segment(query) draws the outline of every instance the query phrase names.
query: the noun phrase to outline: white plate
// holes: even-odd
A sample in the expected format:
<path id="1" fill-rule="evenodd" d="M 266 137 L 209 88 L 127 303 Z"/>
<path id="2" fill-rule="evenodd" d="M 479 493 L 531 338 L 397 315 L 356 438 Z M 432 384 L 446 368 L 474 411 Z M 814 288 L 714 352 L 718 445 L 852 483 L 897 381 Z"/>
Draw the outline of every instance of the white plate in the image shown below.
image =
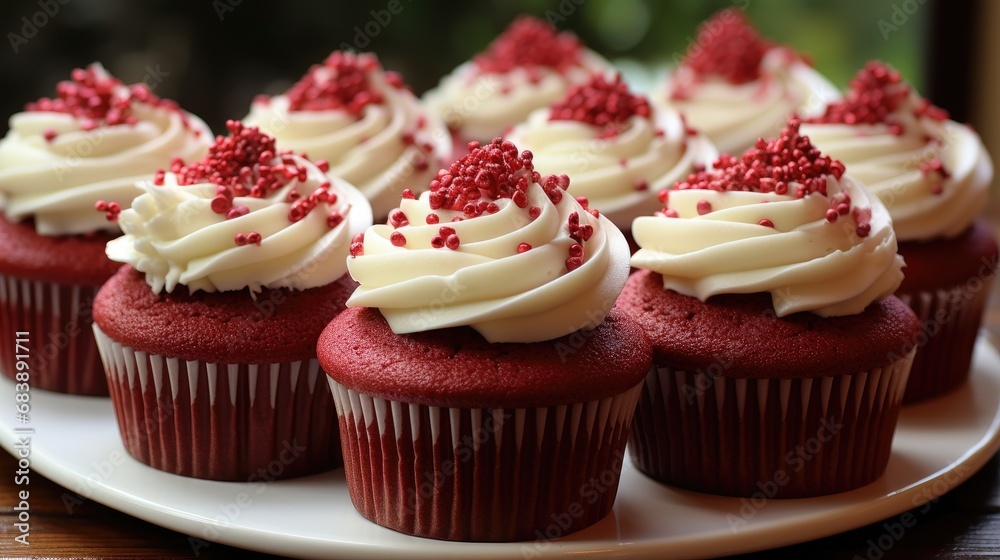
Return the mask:
<path id="1" fill-rule="evenodd" d="M 453 543 L 406 536 L 369 523 L 357 514 L 350 503 L 342 470 L 288 481 L 268 483 L 228 483 L 198 480 L 167 474 L 142 465 L 128 456 L 121 445 L 111 407 L 107 399 L 65 396 L 41 391 L 31 392 L 31 469 L 75 492 L 147 521 L 203 539 L 259 551 L 303 558 L 479 558 L 566 558 L 585 551 L 605 556 L 696 558 L 748 552 L 806 541 L 863 526 L 925 504 L 959 484 L 983 466 L 1000 447 L 1000 355 L 982 336 L 978 343 L 970 383 L 948 396 L 903 409 L 887 471 L 877 482 L 851 492 L 811 499 L 750 501 L 682 491 L 663 486 L 643 476 L 626 460 L 614 513 L 588 529 L 554 541 L 511 543 Z M 14 443 L 14 392 L 12 382 L 0 377 L 0 411 L 0 444 L 10 451 Z M 206 542 L 192 539 L 193 546 L 211 546 Z"/>

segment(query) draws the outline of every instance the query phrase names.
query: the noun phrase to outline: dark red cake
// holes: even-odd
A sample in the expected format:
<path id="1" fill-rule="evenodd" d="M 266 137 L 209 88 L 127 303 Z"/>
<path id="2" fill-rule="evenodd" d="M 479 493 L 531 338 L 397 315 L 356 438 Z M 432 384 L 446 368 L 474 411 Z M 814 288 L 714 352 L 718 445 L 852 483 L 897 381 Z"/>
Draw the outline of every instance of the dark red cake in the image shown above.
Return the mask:
<path id="1" fill-rule="evenodd" d="M 976 220 L 968 230 L 955 238 L 926 241 L 901 241 L 897 249 L 906 262 L 905 277 L 896 294 L 913 308 L 921 322 L 917 351 L 904 399 L 904 404 L 917 402 L 946 393 L 961 385 L 968 377 L 974 347 L 995 277 L 998 257 L 998 245 L 991 228 L 982 220 Z"/>
<path id="2" fill-rule="evenodd" d="M 31 221 L 13 224 L 0 215 L 0 316 L 0 334 L 7 344 L 13 345 L 16 332 L 28 332 L 32 351 L 28 362 L 31 373 L 30 384 L 35 388 L 82 395 L 105 396 L 108 392 L 98 352 L 91 333 L 91 303 L 98 289 L 121 265 L 108 260 L 104 254 L 104 246 L 113 237 L 105 233 L 96 233 L 86 236 L 44 236 L 37 234 Z M 15 378 L 15 352 L 12 346 L 0 352 L 0 371 L 10 378 Z"/>

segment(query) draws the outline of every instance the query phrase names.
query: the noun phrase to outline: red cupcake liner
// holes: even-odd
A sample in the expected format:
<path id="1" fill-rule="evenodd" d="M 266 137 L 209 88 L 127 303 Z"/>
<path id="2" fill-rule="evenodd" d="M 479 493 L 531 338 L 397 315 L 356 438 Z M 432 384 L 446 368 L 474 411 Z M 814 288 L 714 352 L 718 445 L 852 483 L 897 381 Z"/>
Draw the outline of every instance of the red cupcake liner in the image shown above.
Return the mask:
<path id="1" fill-rule="evenodd" d="M 0 354 L 0 371 L 9 378 L 16 379 L 16 355 L 15 340 L 18 332 L 29 332 L 28 339 L 30 384 L 33 389 L 41 389 L 78 395 L 107 396 L 108 390 L 97 347 L 91 334 L 92 314 L 92 302 L 99 287 L 80 285 L 65 285 L 0 275 L 0 337 L 3 341 L 3 350 Z"/>
<path id="2" fill-rule="evenodd" d="M 943 394 L 958 387 L 967 380 L 971 364 L 973 351 L 986 306 L 989 300 L 993 280 L 992 276 L 985 279 L 974 278 L 966 283 L 946 289 L 895 294 L 911 308 L 921 321 L 921 331 L 916 342 L 916 353 L 902 404 L 911 404 Z"/>
<path id="3" fill-rule="evenodd" d="M 913 355 L 913 351 L 886 367 L 853 374 L 812 378 L 776 379 L 738 379 L 661 367 L 651 370 L 639 401 L 629 440 L 630 454 L 635 465 L 650 477 L 673 486 L 715 494 L 746 497 L 783 498 L 808 497 L 846 491 L 870 483 L 884 473 Z"/>
<path id="4" fill-rule="evenodd" d="M 443 408 L 382 399 L 357 392 L 329 379 L 337 407 L 348 488 L 356 509 L 371 522 L 411 535 L 455 541 L 508 541 L 557 538 L 590 526 L 609 514 L 616 496 L 627 437 L 642 383 L 618 395 L 592 402 L 539 408 L 497 409 Z"/>
<path id="5" fill-rule="evenodd" d="M 323 373 L 316 359 L 272 364 L 220 364 L 186 360 L 138 351 L 114 341 L 95 325 L 93 329 L 104 364 L 114 410 L 125 448 L 134 458 L 152 467 L 171 473 L 203 479 L 238 481 L 268 481 L 312 474 L 341 466 L 340 443 L 337 432 L 333 399 L 322 382 Z"/>

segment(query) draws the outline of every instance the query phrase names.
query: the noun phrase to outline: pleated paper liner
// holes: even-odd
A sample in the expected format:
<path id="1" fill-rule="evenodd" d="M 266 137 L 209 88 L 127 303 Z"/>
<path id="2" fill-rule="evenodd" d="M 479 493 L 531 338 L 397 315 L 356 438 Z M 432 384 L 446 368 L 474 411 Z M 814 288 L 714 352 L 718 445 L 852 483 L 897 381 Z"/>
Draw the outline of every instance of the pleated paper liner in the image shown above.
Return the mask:
<path id="1" fill-rule="evenodd" d="M 903 404 L 910 404 L 941 395 L 959 386 L 967 380 L 974 348 L 985 308 L 989 300 L 993 279 L 992 275 L 982 281 L 977 277 L 968 282 L 946 289 L 908 293 L 897 292 L 897 296 L 914 310 L 921 323 L 921 332 L 918 337 L 913 365 L 903 400 Z"/>
<path id="2" fill-rule="evenodd" d="M 651 370 L 639 401 L 629 441 L 630 454 L 635 465 L 650 477 L 673 486 L 708 493 L 742 497 L 789 498 L 817 496 L 851 490 L 876 480 L 886 467 L 913 351 L 893 364 L 865 372 L 826 377 L 783 379 L 735 379 L 661 367 Z"/>
<path id="3" fill-rule="evenodd" d="M 3 350 L 0 354 L 0 368 L 5 376 L 16 380 L 17 351 L 15 344 L 18 332 L 28 332 L 27 339 L 29 382 L 32 389 L 41 389 L 78 395 L 107 396 L 108 390 L 97 347 L 91 331 L 92 317 L 92 302 L 99 287 L 72 284 L 64 285 L 0 275 L 0 337 L 3 341 Z"/>
<path id="4" fill-rule="evenodd" d="M 380 399 L 356 392 L 329 379 L 338 411 L 348 488 L 355 507 L 366 518 L 378 524 L 411 535 L 455 541 L 508 541 L 558 538 L 594 524 L 609 513 L 616 497 L 629 427 L 641 384 L 616 396 L 586 403 L 538 408 L 500 409 L 441 408 Z"/>
<path id="5" fill-rule="evenodd" d="M 113 340 L 95 325 L 93 330 L 104 362 L 116 417 L 125 448 L 137 460 L 163 471 L 197 478 L 234 481 L 267 481 L 311 474 L 335 468 L 342 464 L 333 400 L 323 381 L 324 375 L 316 359 L 275 364 L 220 364 L 184 360 L 134 350 Z"/>

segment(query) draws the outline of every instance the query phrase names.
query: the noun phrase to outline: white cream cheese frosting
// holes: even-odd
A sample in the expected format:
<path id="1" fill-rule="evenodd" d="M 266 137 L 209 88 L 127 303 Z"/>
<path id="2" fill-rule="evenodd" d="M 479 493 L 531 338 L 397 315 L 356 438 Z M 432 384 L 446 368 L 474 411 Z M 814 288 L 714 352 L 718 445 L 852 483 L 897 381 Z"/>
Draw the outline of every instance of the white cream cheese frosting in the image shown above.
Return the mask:
<path id="1" fill-rule="evenodd" d="M 453 152 L 451 136 L 441 120 L 424 108 L 395 72 L 386 72 L 372 54 L 354 55 L 337 51 L 333 53 L 320 65 L 316 65 L 286 94 L 256 99 L 243 123 L 249 126 L 258 126 L 264 132 L 274 136 L 283 148 L 306 153 L 311 160 L 326 160 L 330 165 L 330 174 L 342 178 L 356 186 L 368 197 L 376 218 L 384 218 L 395 205 L 405 188 L 418 192 L 429 182 Z"/>
<path id="2" fill-rule="evenodd" d="M 348 301 L 348 306 L 378 307 L 394 331 L 399 334 L 458 326 L 470 326 L 492 342 L 534 342 L 548 340 L 600 324 L 623 287 L 628 274 L 628 247 L 623 235 L 605 216 L 598 217 L 564 190 L 569 181 L 565 176 L 542 178 L 510 142 L 497 141 L 477 149 L 439 174 L 430 192 L 402 200 L 399 210 L 406 216 L 406 226 L 376 225 L 367 231 L 348 260 L 349 273 L 361 285 Z M 448 197 L 464 188 L 476 191 L 483 208 L 474 217 Z M 506 170 L 483 171 L 482 162 L 502 160 Z M 481 191 L 470 187 L 476 179 L 485 188 Z M 442 207 L 441 196 L 449 192 Z"/>
<path id="3" fill-rule="evenodd" d="M 126 86 L 111 76 L 97 63 L 73 73 L 74 80 L 60 83 L 56 99 L 43 99 L 10 118 L 10 130 L 0 143 L 0 205 L 6 218 L 14 223 L 33 218 L 36 230 L 41 235 L 73 235 L 103 230 L 117 232 L 119 226 L 93 210 L 96 200 L 113 200 L 125 205 L 141 192 L 135 185 L 139 181 L 150 179 L 155 171 L 170 164 L 172 158 L 197 159 L 204 154 L 212 140 L 211 132 L 200 119 L 179 109 L 171 102 L 156 98 L 142 85 Z"/>
<path id="4" fill-rule="evenodd" d="M 786 181 L 771 181 L 764 191 L 739 184 L 749 171 L 735 157 L 723 164 L 724 170 L 703 173 L 701 184 L 685 183 L 666 193 L 664 210 L 655 216 L 641 217 L 633 222 L 632 233 L 641 248 L 632 258 L 632 266 L 661 273 L 666 288 L 703 300 L 718 294 L 770 292 L 777 317 L 806 310 L 825 317 L 860 313 L 874 301 L 892 294 L 902 280 L 902 258 L 898 256 L 892 221 L 884 205 L 848 174 L 843 174 L 843 166 L 811 149 L 803 148 L 812 154 L 810 165 L 818 165 L 824 170 L 808 173 L 809 186 L 800 181 L 794 169 Z M 793 142 L 801 148 L 809 144 L 786 128 L 781 139 L 771 141 L 756 161 L 766 161 Z M 788 174 L 787 162 L 776 172 L 757 166 L 756 178 Z"/>
<path id="5" fill-rule="evenodd" d="M 372 222 L 371 209 L 364 195 L 346 181 L 330 176 L 310 161 L 291 153 L 275 153 L 272 143 L 260 143 L 258 131 L 230 122 L 231 137 L 217 140 L 208 157 L 198 164 L 178 168 L 138 185 L 143 193 L 117 218 L 124 235 L 108 243 L 107 254 L 111 260 L 128 264 L 143 273 L 154 292 L 171 292 L 180 284 L 192 292 L 200 290 L 210 292 L 281 287 L 302 290 L 331 283 L 346 273 L 346 259 L 353 235 L 366 229 Z M 245 170 L 236 189 L 231 182 L 202 170 L 225 169 Z M 253 154 L 233 164 L 225 160 L 225 150 L 233 151 L 235 145 Z M 267 170 L 261 174 L 261 166 L 274 171 L 278 168 L 288 173 L 267 183 Z"/>
<path id="6" fill-rule="evenodd" d="M 844 162 L 850 174 L 883 201 L 892 217 L 897 237 L 904 241 L 924 241 L 939 238 L 953 238 L 967 230 L 984 209 L 993 175 L 993 164 L 979 136 L 970 127 L 947 119 L 946 113 L 932 106 L 899 77 L 899 73 L 879 63 L 870 63 L 852 82 L 852 88 L 843 100 L 833 104 L 827 114 L 812 123 L 803 124 L 801 130 L 819 148 Z M 878 116 L 857 122 L 859 112 L 866 110 L 872 114 L 867 102 L 874 96 L 879 97 Z"/>
<path id="7" fill-rule="evenodd" d="M 793 113 L 805 116 L 820 113 L 824 105 L 838 96 L 837 88 L 791 50 L 762 41 L 738 10 L 730 9 L 719 13 L 716 18 L 705 23 L 685 60 L 667 74 L 651 96 L 654 103 L 680 111 L 691 125 L 707 135 L 722 153 L 739 154 L 751 147 L 758 138 L 774 137 Z"/>
<path id="8" fill-rule="evenodd" d="M 628 230 L 636 217 L 651 214 L 661 206 L 656 193 L 684 179 L 696 169 L 705 169 L 719 154 L 706 136 L 687 126 L 679 113 L 671 109 L 650 107 L 645 98 L 631 94 L 620 81 L 610 82 L 602 76 L 595 76 L 587 85 L 572 87 L 566 98 L 552 107 L 534 111 L 526 122 L 515 127 L 508 136 L 509 140 L 533 153 L 535 167 L 543 174 L 566 174 L 572 177 L 573 196 L 586 196 L 589 203 L 623 230 Z M 619 105 L 630 104 L 612 116 L 606 107 L 610 98 Z M 597 113 L 582 111 L 583 106 L 601 106 Z M 564 118 L 561 114 L 576 114 L 576 118 Z"/>
<path id="9" fill-rule="evenodd" d="M 615 71 L 604 58 L 581 45 L 576 37 L 568 33 L 557 33 L 545 22 L 529 18 L 522 18 L 514 21 L 502 35 L 497 38 L 485 53 L 461 65 L 442 79 L 439 85 L 423 95 L 423 103 L 464 141 L 473 140 L 486 142 L 505 133 L 508 128 L 525 120 L 532 111 L 546 107 L 566 94 L 571 85 L 587 82 L 594 73 L 611 74 Z"/>

